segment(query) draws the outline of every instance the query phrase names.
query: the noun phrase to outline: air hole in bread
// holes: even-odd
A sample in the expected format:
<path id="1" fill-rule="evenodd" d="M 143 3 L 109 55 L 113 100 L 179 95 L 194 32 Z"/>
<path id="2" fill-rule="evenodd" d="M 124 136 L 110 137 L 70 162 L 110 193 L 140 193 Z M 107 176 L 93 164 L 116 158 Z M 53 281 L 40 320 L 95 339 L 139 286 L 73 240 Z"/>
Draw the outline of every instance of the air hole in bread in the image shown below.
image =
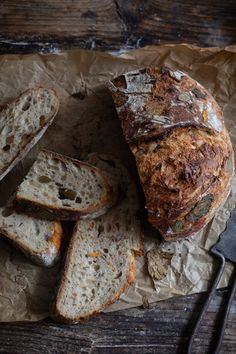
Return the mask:
<path id="1" fill-rule="evenodd" d="M 76 192 L 70 189 L 63 188 L 59 188 L 59 197 L 61 200 L 65 199 L 74 200 L 76 196 Z"/>
<path id="2" fill-rule="evenodd" d="M 104 230 L 104 226 L 100 224 L 98 227 L 98 238 L 100 235 Z"/>
<path id="3" fill-rule="evenodd" d="M 14 137 L 12 134 L 10 137 L 9 135 L 6 139 L 6 144 L 12 144 L 14 141 Z"/>
<path id="4" fill-rule="evenodd" d="M 40 116 L 39 120 L 40 122 L 40 126 L 44 126 L 44 125 L 46 121 L 46 118 L 43 114 L 42 116 Z"/>
<path id="5" fill-rule="evenodd" d="M 75 200 L 76 203 L 80 204 L 82 201 L 81 197 L 77 196 Z"/>
<path id="6" fill-rule="evenodd" d="M 30 107 L 30 101 L 26 101 L 22 107 L 22 109 L 23 111 L 27 111 Z"/>
<path id="7" fill-rule="evenodd" d="M 48 243 L 50 241 L 52 236 L 51 233 L 49 233 L 45 235 L 45 239 Z"/>
<path id="8" fill-rule="evenodd" d="M 97 271 L 101 270 L 100 269 L 100 265 L 99 264 L 95 264 L 94 266 L 94 270 Z"/>
<path id="9" fill-rule="evenodd" d="M 28 140 L 32 137 L 31 136 L 30 134 L 24 134 L 23 137 L 23 139 L 27 141 Z"/>
<path id="10" fill-rule="evenodd" d="M 8 144 L 3 147 L 3 151 L 5 151 L 6 152 L 10 150 L 10 145 Z"/>
<path id="11" fill-rule="evenodd" d="M 121 277 L 122 275 L 122 271 L 121 271 L 113 278 L 116 279 L 117 279 Z"/>
<path id="12" fill-rule="evenodd" d="M 47 183 L 51 182 L 51 179 L 47 176 L 39 176 L 38 181 L 41 183 Z"/>
<path id="13" fill-rule="evenodd" d="M 106 249 L 103 249 L 104 253 L 108 254 L 106 253 L 108 253 L 108 249 L 104 248 Z"/>

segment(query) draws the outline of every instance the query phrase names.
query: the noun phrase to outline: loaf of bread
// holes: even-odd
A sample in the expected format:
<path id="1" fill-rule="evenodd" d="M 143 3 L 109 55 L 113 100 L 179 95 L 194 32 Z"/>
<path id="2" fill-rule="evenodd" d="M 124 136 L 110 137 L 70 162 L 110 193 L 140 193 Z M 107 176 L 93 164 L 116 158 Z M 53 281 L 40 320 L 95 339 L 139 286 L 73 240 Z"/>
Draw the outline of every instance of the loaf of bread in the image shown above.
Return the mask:
<path id="1" fill-rule="evenodd" d="M 80 218 L 93 217 L 97 217 L 103 214 L 114 204 L 115 200 L 114 194 L 107 177 L 105 173 L 94 167 L 88 164 L 57 153 L 45 150 L 42 150 L 25 178 L 17 190 L 16 197 L 16 203 L 19 210 L 31 215 L 36 215 L 51 220 L 57 219 L 64 220 L 77 220 Z"/>
<path id="2" fill-rule="evenodd" d="M 0 180 L 23 158 L 42 136 L 48 127 L 52 122 L 58 110 L 59 105 L 59 101 L 56 94 L 53 90 L 39 87 L 27 90 L 16 99 L 6 105 L 0 112 L 0 147 L 1 151 L 0 166 Z"/>
<path id="3" fill-rule="evenodd" d="M 155 68 L 147 68 L 127 73 L 116 78 L 109 83 L 109 88 L 111 92 L 122 127 L 124 135 L 135 157 L 141 183 L 146 199 L 146 206 L 150 223 L 157 228 L 163 237 L 167 240 L 173 240 L 190 235 L 199 230 L 211 220 L 217 210 L 225 201 L 230 191 L 231 182 L 234 171 L 233 150 L 220 108 L 208 91 L 185 73 L 164 68 L 160 70 Z"/>

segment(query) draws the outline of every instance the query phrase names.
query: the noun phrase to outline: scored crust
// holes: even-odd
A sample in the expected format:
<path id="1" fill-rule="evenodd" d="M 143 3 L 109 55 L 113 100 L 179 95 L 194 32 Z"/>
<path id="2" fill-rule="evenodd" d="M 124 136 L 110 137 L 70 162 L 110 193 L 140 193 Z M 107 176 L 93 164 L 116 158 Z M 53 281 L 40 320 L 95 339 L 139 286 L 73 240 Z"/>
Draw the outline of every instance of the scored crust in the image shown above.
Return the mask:
<path id="1" fill-rule="evenodd" d="M 230 191 L 230 187 L 234 171 L 234 162 L 232 145 L 227 131 L 225 127 L 222 112 L 214 99 L 204 87 L 181 71 L 174 71 L 168 68 L 159 69 L 155 68 L 146 68 L 127 73 L 114 79 L 108 85 L 113 98 L 125 137 L 134 155 L 142 186 L 145 194 L 148 219 L 159 231 L 166 240 L 173 240 L 190 235 L 200 230 L 214 215 L 217 210 L 224 202 Z"/>

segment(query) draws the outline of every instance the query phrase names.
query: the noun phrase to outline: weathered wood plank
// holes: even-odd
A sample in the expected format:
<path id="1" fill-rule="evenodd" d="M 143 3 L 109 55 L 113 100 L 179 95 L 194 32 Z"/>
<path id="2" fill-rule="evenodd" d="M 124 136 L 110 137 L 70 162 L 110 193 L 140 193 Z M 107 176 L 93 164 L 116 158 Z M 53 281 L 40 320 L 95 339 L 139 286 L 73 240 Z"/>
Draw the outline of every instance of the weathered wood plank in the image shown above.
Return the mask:
<path id="1" fill-rule="evenodd" d="M 143 354 L 156 353 L 165 354 L 184 353 L 185 346 L 193 325 L 205 298 L 205 293 L 191 296 L 175 298 L 152 305 L 150 309 L 143 309 L 139 308 L 100 315 L 83 324 L 73 326 L 58 324 L 49 320 L 31 324 L 0 324 L 0 353 L 39 354 L 71 354 L 77 353 L 108 354 L 113 353 Z M 219 323 L 222 312 L 217 313 L 226 299 L 227 292 L 218 292 L 205 318 L 195 344 L 195 353 L 206 353 L 208 348 L 211 335 L 218 335 L 213 324 L 217 316 L 216 328 L 219 327 Z M 236 298 L 232 307 L 222 348 L 221 354 L 234 354 L 236 350 Z"/>
<path id="2" fill-rule="evenodd" d="M 162 44 L 168 42 L 178 43 L 183 42 L 191 43 L 203 46 L 223 46 L 234 43 L 236 39 L 235 13 L 236 7 L 234 0 L 228 0 L 224 3 L 220 0 L 200 0 L 196 4 L 195 0 L 178 1 L 166 0 L 138 0 L 134 1 L 118 0 L 83 0 L 79 1 L 69 0 L 65 1 L 49 0 L 32 0 L 28 1 L 2 0 L 0 4 L 0 53 L 10 52 L 12 53 L 40 51 L 47 52 L 76 47 L 101 50 L 124 50 L 141 47 L 150 44 Z"/>

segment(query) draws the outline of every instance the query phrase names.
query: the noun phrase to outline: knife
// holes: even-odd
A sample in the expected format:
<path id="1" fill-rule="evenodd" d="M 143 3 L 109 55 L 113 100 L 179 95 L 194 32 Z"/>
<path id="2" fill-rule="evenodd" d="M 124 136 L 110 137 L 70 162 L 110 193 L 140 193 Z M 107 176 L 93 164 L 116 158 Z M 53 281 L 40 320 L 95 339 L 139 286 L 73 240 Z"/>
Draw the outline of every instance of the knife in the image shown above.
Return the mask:
<path id="1" fill-rule="evenodd" d="M 198 332 L 201 322 L 206 311 L 211 301 L 215 294 L 218 285 L 220 281 L 224 271 L 226 261 L 236 264 L 236 208 L 234 208 L 231 213 L 226 225 L 226 229 L 220 234 L 219 240 L 211 249 L 211 253 L 220 261 L 220 266 L 216 275 L 210 291 L 196 323 L 188 343 L 187 352 L 189 354 L 191 354 L 196 334 Z M 231 285 L 228 302 L 225 311 L 221 326 L 220 333 L 215 346 L 212 353 L 216 354 L 219 353 L 220 348 L 223 338 L 231 305 L 236 291 L 236 276 L 234 275 L 233 283 Z"/>

